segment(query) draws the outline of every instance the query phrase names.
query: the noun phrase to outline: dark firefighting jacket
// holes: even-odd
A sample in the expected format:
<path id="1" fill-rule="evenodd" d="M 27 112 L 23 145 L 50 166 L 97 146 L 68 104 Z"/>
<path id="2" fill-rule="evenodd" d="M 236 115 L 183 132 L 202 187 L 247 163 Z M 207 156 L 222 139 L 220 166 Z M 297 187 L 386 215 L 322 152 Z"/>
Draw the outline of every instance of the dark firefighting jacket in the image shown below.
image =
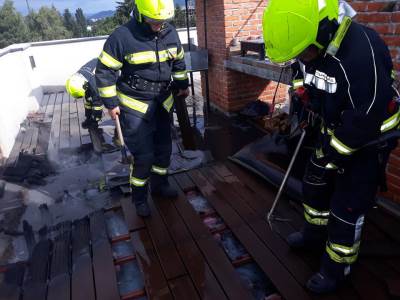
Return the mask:
<path id="1" fill-rule="evenodd" d="M 103 108 L 103 104 L 99 96 L 96 84 L 95 76 L 95 72 L 98 59 L 96 58 L 91 60 L 81 67 L 77 73 L 81 74 L 87 81 L 85 88 L 84 86 L 85 92 L 85 108 L 95 110 L 101 112 Z"/>
<path id="2" fill-rule="evenodd" d="M 137 22 L 134 17 L 129 22 L 115 30 L 109 37 L 99 58 L 96 71 L 96 80 L 100 96 L 105 106 L 110 109 L 119 105 L 123 109 L 145 115 L 151 111 L 156 104 L 157 94 L 165 94 L 161 103 L 169 112 L 173 104 L 173 99 L 168 87 L 172 77 L 176 89 L 184 89 L 188 88 L 188 80 L 184 58 L 184 51 L 175 28 L 167 22 L 159 33 L 154 33 L 147 24 Z M 161 91 L 152 91 L 145 87 L 165 85 Z M 135 81 L 145 82 L 140 87 L 132 86 Z"/>
<path id="3" fill-rule="evenodd" d="M 317 103 L 313 107 L 323 120 L 321 131 L 321 148 L 319 152 L 320 156 L 328 156 L 336 162 L 349 157 L 370 142 L 377 139 L 383 134 L 398 127 L 400 120 L 400 113 L 397 106 L 390 106 L 395 96 L 395 91 L 393 87 L 394 74 L 392 62 L 388 48 L 378 34 L 373 30 L 347 19 L 341 24 L 329 45 L 326 52 L 313 62 L 305 64 L 297 63 L 293 65 L 293 89 L 299 88 L 304 85 L 312 102 Z"/>

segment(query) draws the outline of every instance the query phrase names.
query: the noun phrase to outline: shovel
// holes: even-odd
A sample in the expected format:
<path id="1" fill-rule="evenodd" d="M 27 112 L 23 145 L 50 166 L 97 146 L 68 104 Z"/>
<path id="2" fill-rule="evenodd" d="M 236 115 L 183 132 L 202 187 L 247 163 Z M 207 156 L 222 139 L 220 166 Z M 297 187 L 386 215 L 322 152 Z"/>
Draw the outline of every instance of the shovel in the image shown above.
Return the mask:
<path id="1" fill-rule="evenodd" d="M 122 132 L 118 115 L 116 115 L 115 120 L 116 128 L 119 140 L 120 140 L 121 146 L 121 152 L 122 158 L 121 163 L 124 164 L 130 164 L 130 161 L 127 154 L 127 150 L 122 133 Z"/>

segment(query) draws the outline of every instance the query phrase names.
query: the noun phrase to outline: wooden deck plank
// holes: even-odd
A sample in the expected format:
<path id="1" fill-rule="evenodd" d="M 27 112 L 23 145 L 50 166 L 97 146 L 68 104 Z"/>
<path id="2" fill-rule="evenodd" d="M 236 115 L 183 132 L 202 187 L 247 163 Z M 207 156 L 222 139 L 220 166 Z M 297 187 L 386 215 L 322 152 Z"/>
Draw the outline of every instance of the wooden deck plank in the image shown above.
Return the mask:
<path id="1" fill-rule="evenodd" d="M 71 293 L 71 300 L 95 300 L 95 288 L 93 278 L 93 273 L 90 246 L 90 236 L 89 221 L 87 217 L 81 220 L 75 221 L 72 234 L 72 270 Z"/>
<path id="2" fill-rule="evenodd" d="M 22 143 L 24 138 L 24 132 L 20 129 L 18 134 L 17 136 L 11 152 L 6 162 L 6 166 L 11 166 L 15 165 L 16 162 L 18 157 L 21 150 Z"/>
<path id="3" fill-rule="evenodd" d="M 61 110 L 61 117 L 60 138 L 60 149 L 66 149 L 70 147 L 70 129 L 69 131 L 70 123 L 70 98 L 68 93 L 63 93 L 63 98 Z"/>
<path id="4" fill-rule="evenodd" d="M 47 300 L 70 300 L 71 284 L 70 270 L 71 264 L 71 254 L 70 250 L 71 240 L 71 233 L 70 228 L 66 228 L 67 230 L 59 236 L 56 239 L 53 245 L 51 266 L 49 271 L 51 271 L 48 285 L 48 289 Z"/>
<path id="5" fill-rule="evenodd" d="M 70 125 L 70 147 L 72 148 L 76 148 L 80 147 L 81 143 L 80 138 L 80 126 L 78 112 L 76 100 L 70 96 Z"/>
<path id="6" fill-rule="evenodd" d="M 185 192 L 187 192 L 196 188 L 192 181 L 183 173 L 177 173 L 179 174 L 175 174 L 174 177 L 177 181 L 181 189 Z"/>
<path id="7" fill-rule="evenodd" d="M 49 144 L 50 136 L 51 132 L 52 116 L 53 118 L 54 104 L 56 99 L 56 95 L 57 94 L 53 93 L 52 94 L 48 94 L 48 100 L 46 105 L 44 109 L 43 121 L 40 125 L 39 130 L 36 150 L 36 154 L 45 154 L 47 151 Z"/>
<path id="8" fill-rule="evenodd" d="M 194 240 L 208 262 L 210 267 L 220 283 L 229 299 L 251 299 L 250 293 L 244 286 L 230 261 L 222 249 L 217 243 L 209 231 L 201 221 L 199 217 L 187 200 L 181 197 L 173 200 L 173 203 L 186 224 Z M 180 182 L 174 181 L 178 184 Z M 176 180 L 174 175 L 174 180 Z"/>
<path id="9" fill-rule="evenodd" d="M 50 139 L 49 146 L 49 150 L 53 150 L 53 149 L 57 151 L 60 147 L 60 133 L 61 119 L 61 115 L 63 96 L 64 93 L 57 93 L 56 99 L 54 105 L 53 115 L 51 129 Z"/>
<path id="10" fill-rule="evenodd" d="M 113 263 L 113 256 L 111 246 L 107 237 L 105 219 L 103 211 L 98 211 L 90 216 L 90 227 L 92 251 L 93 255 L 92 260 L 94 277 L 96 292 L 96 300 L 102 300 L 119 299 L 120 297 L 119 293 L 115 267 Z"/>
<path id="11" fill-rule="evenodd" d="M 156 254 L 152 243 L 149 235 L 146 230 L 142 229 L 131 233 L 131 240 L 135 250 L 135 254 L 139 265 L 143 274 L 147 295 L 149 299 L 173 299 L 170 290 L 168 286 L 167 281 L 164 276 L 161 266 Z"/>
<path id="12" fill-rule="evenodd" d="M 243 184 L 257 195 L 263 199 L 264 204 L 257 203 L 255 196 L 251 202 L 251 205 L 258 205 L 258 209 L 262 211 L 263 215 L 270 207 L 270 198 L 272 194 L 270 189 L 265 187 L 266 183 L 263 185 L 261 180 L 232 163 L 230 162 L 226 163 L 226 165 L 233 174 L 238 177 Z M 365 284 L 369 286 L 369 280 L 373 280 L 373 276 L 365 268 L 363 271 L 356 266 L 353 270 L 353 276 L 350 277 L 350 283 L 338 290 L 337 295 L 345 299 L 370 299 L 368 298 L 363 298 L 369 293 L 365 293 L 359 285 Z M 289 225 L 293 225 L 296 230 L 300 229 L 303 223 L 302 213 L 301 208 L 295 205 L 291 206 L 285 201 L 281 201 L 278 207 L 278 215 L 291 219 L 291 223 L 276 222 L 277 232 L 283 237 L 287 236 L 290 233 L 294 231 L 286 226 Z M 320 260 L 318 254 L 317 256 L 311 253 L 301 253 L 300 257 L 313 269 L 317 271 L 319 267 Z M 371 286 L 371 293 L 375 294 L 379 293 L 379 289 L 374 282 Z M 366 272 L 369 274 L 358 274 L 361 272 Z"/>
<path id="13" fill-rule="evenodd" d="M 235 235 L 243 244 L 246 249 L 259 266 L 270 279 L 285 299 L 312 299 L 295 279 L 268 248 L 262 243 L 251 229 L 245 224 L 241 218 L 227 202 L 222 195 L 226 191 L 217 190 L 201 173 L 199 170 L 193 170 L 188 173 L 203 195 L 207 198 Z M 218 191 L 222 194 L 217 194 Z"/>
<path id="14" fill-rule="evenodd" d="M 86 118 L 85 119 L 85 114 L 84 101 L 82 97 L 81 99 L 77 99 L 77 104 L 79 123 L 81 143 L 83 145 L 90 144 L 91 142 L 89 132 L 87 129 L 82 128 L 81 124 Z"/>
<path id="15" fill-rule="evenodd" d="M 151 209 L 152 214 L 151 218 L 145 218 L 146 227 L 151 238 L 156 252 L 159 258 L 164 273 L 167 280 L 175 278 L 187 274 L 186 270 L 178 253 L 174 243 L 159 213 L 154 205 L 153 199 L 149 196 L 148 202 Z M 157 199 L 154 201 L 170 201 L 170 199 Z"/>
<path id="16" fill-rule="evenodd" d="M 40 128 L 44 123 L 43 124 L 46 109 L 50 96 L 49 94 L 44 94 L 41 100 L 39 105 L 39 109 L 37 113 L 38 117 L 39 118 L 30 125 L 33 126 L 33 133 L 32 137 L 31 142 L 28 149 L 28 153 L 33 153 L 33 154 L 37 153 L 38 142 L 39 138 L 39 134 Z"/>
<path id="17" fill-rule="evenodd" d="M 132 232 L 145 228 L 145 224 L 142 218 L 138 216 L 137 217 L 135 205 L 132 203 L 132 199 L 131 196 L 127 196 L 129 197 L 122 197 L 120 200 L 124 217 L 127 224 L 127 226 L 130 232 Z"/>
<path id="18" fill-rule="evenodd" d="M 21 291 L 22 293 L 21 285 L 22 285 L 26 267 L 23 265 L 15 265 L 10 268 L 4 273 L 2 281 L 0 283 L 0 300 L 17 300 L 21 299 Z"/>
<path id="19" fill-rule="evenodd" d="M 263 212 L 257 216 L 256 210 L 247 203 L 259 202 L 258 196 L 243 186 L 239 179 L 232 174 L 225 166 L 218 165 L 207 168 L 200 169 L 205 177 L 214 185 L 216 189 L 227 201 L 236 211 L 256 234 L 261 241 L 269 248 L 281 263 L 291 273 L 301 286 L 305 286 L 306 283 L 316 270 L 314 270 L 304 261 L 303 257 L 291 249 L 283 238 L 294 231 L 287 222 L 286 224 L 281 223 L 279 227 L 280 233 L 284 235 L 281 237 L 275 232 L 273 232 L 264 219 L 265 215 Z M 357 299 L 355 292 L 347 287 L 346 292 L 346 299 Z M 334 295 L 327 295 L 322 299 L 342 299 L 341 297 Z M 312 299 L 321 299 L 320 298 L 312 294 Z M 291 210 L 289 206 L 284 212 Z M 224 174 L 225 177 L 220 177 L 219 174 Z M 282 232 L 283 228 L 287 229 Z"/>
<path id="20" fill-rule="evenodd" d="M 180 255 L 185 265 L 194 284 L 202 299 L 227 299 L 223 291 L 205 259 L 196 244 L 181 217 L 175 207 L 172 201 L 156 201 L 155 204 L 160 214 L 163 218 L 165 223 L 168 224 L 168 229 Z M 170 184 L 178 190 L 181 201 L 185 201 L 183 192 L 180 190 L 175 181 L 170 180 Z"/>
<path id="21" fill-rule="evenodd" d="M 385 234 L 398 243 L 400 243 L 400 220 L 397 219 L 388 213 L 383 210 L 382 208 L 375 208 L 370 210 L 367 216 L 367 219 L 372 222 L 377 227 L 381 229 Z"/>
<path id="22" fill-rule="evenodd" d="M 28 269 L 28 273 L 25 279 L 24 285 L 23 287 L 24 293 L 23 300 L 29 300 L 46 299 L 47 289 L 47 283 L 50 258 L 51 241 L 47 240 L 43 240 L 37 244 L 34 248 L 33 252 Z"/>
<path id="23" fill-rule="evenodd" d="M 200 299 L 194 287 L 192 282 L 188 276 L 183 276 L 185 277 L 180 277 L 176 279 L 169 281 L 169 285 L 172 293 L 175 299 L 179 300 L 182 299 L 192 299 L 190 300 Z"/>

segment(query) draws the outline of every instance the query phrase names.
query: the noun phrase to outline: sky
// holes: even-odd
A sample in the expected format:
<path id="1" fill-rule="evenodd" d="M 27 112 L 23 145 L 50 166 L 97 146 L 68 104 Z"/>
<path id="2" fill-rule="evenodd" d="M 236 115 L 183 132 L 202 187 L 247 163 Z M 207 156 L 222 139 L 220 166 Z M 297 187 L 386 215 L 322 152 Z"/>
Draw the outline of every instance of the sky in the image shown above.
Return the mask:
<path id="1" fill-rule="evenodd" d="M 78 7 L 82 8 L 85 14 L 91 14 L 96 13 L 102 11 L 111 10 L 115 10 L 118 0 L 28 0 L 29 5 L 32 9 L 37 10 L 42 6 L 49 6 L 53 5 L 61 12 L 68 7 L 71 11 L 75 11 Z M 24 15 L 28 12 L 26 0 L 13 0 L 15 6 L 18 11 Z M 184 0 L 175 0 L 176 3 L 184 2 Z M 0 5 L 4 4 L 4 0 L 0 0 Z"/>
<path id="2" fill-rule="evenodd" d="M 61 12 L 68 7 L 71 11 L 75 11 L 78 7 L 82 8 L 85 14 L 89 14 L 107 10 L 113 10 L 117 7 L 116 0 L 28 0 L 29 4 L 32 9 L 37 10 L 42 6 L 49 6 L 53 5 Z M 15 8 L 24 15 L 26 15 L 28 10 L 26 0 L 13 0 Z M 0 5 L 4 4 L 4 0 L 0 0 Z"/>

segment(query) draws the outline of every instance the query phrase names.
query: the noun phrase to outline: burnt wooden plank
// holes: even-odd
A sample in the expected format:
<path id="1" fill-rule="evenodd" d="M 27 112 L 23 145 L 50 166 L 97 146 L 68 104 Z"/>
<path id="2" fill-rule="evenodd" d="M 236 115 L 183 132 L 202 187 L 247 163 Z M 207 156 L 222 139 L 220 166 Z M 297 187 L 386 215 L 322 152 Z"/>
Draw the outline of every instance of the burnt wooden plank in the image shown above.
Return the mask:
<path id="1" fill-rule="evenodd" d="M 155 204 L 168 227 L 169 232 L 177 247 L 179 253 L 185 265 L 194 284 L 202 299 L 227 299 L 216 278 L 212 272 L 206 260 L 197 246 L 185 224 L 175 207 L 172 201 L 157 201 Z M 174 180 L 170 179 L 170 184 L 179 191 L 179 195 L 180 201 L 186 201 L 185 196 Z"/>
<path id="2" fill-rule="evenodd" d="M 34 248 L 28 269 L 28 273 L 25 279 L 23 288 L 24 292 L 24 300 L 29 300 L 46 299 L 47 287 L 48 272 L 49 268 L 51 249 L 51 240 L 43 240 L 38 243 Z"/>
<path id="3" fill-rule="evenodd" d="M 80 147 L 81 143 L 80 138 L 80 128 L 77 105 L 76 100 L 70 96 L 70 147 L 72 148 L 76 148 Z"/>
<path id="4" fill-rule="evenodd" d="M 25 126 L 26 124 L 23 141 L 21 147 L 21 151 L 26 152 L 28 153 L 34 131 L 34 127 L 31 121 L 29 118 L 25 120 Z"/>
<path id="5" fill-rule="evenodd" d="M 43 125 L 45 114 L 46 109 L 50 96 L 49 94 L 44 94 L 40 102 L 39 109 L 36 116 L 35 121 L 31 123 L 31 126 L 33 126 L 33 133 L 31 141 L 28 150 L 29 153 L 33 153 L 33 154 L 37 153 L 38 142 L 39 136 L 40 127 Z"/>
<path id="6" fill-rule="evenodd" d="M 18 264 L 9 268 L 5 273 L 3 279 L 0 284 L 0 300 L 19 300 L 21 296 L 21 287 L 26 269 L 25 265 Z"/>
<path id="7" fill-rule="evenodd" d="M 144 277 L 145 286 L 148 298 L 151 299 L 173 299 L 173 298 L 169 289 L 166 278 L 165 278 L 159 261 L 156 254 L 149 235 L 146 230 L 142 229 L 131 233 L 131 240 L 135 250 L 135 254 L 139 265 Z"/>
<path id="8" fill-rule="evenodd" d="M 95 288 L 93 278 L 92 263 L 90 247 L 90 237 L 89 220 L 87 217 L 74 222 L 72 234 L 72 265 L 71 298 L 73 300 L 88 300 L 95 299 Z"/>
<path id="9" fill-rule="evenodd" d="M 53 245 L 52 258 L 50 271 L 50 276 L 48 285 L 48 289 L 47 300 L 69 300 L 71 297 L 70 290 L 71 284 L 70 270 L 71 268 L 71 253 L 70 249 L 71 241 L 71 233 L 70 229 L 71 223 L 67 223 L 69 224 L 65 228 L 66 230 L 56 237 Z"/>
<path id="10" fill-rule="evenodd" d="M 145 224 L 142 218 L 138 216 L 137 217 L 135 205 L 132 203 L 132 199 L 129 195 L 129 197 L 122 197 L 120 201 L 122 208 L 123 214 L 128 228 L 130 232 L 133 232 L 137 230 L 145 228 Z"/>
<path id="11" fill-rule="evenodd" d="M 92 143 L 91 142 L 89 132 L 87 129 L 82 128 L 81 123 L 86 119 L 85 114 L 84 101 L 81 97 L 81 99 L 77 99 L 77 103 L 76 101 L 78 111 L 79 125 L 80 123 L 79 129 L 80 127 L 80 134 L 81 144 L 83 145 Z"/>
<path id="12" fill-rule="evenodd" d="M 61 110 L 61 117 L 60 138 L 60 149 L 65 149 L 70 147 L 70 136 L 69 132 L 70 122 L 70 115 L 69 109 L 70 111 L 69 95 L 65 92 L 62 97 L 63 98 Z"/>
<path id="13" fill-rule="evenodd" d="M 181 260 L 174 243 L 160 215 L 154 205 L 153 199 L 149 196 L 148 202 L 151 209 L 152 214 L 151 218 L 145 218 L 145 223 L 149 234 L 153 242 L 154 247 L 158 256 L 166 278 L 167 280 L 181 276 L 186 274 L 186 270 Z M 163 199 L 159 198 L 154 201 L 170 201 L 170 199 Z"/>
<path id="14" fill-rule="evenodd" d="M 196 189 L 195 188 L 195 186 L 192 181 L 189 180 L 187 176 L 183 173 L 178 173 L 173 176 L 176 180 L 181 189 L 185 192 Z"/>
<path id="15" fill-rule="evenodd" d="M 107 236 L 105 220 L 103 211 L 98 211 L 90 216 L 90 221 L 91 241 L 93 257 L 93 268 L 96 292 L 96 299 L 101 300 L 118 299 L 120 298 L 117 281 L 115 267 L 113 263 L 113 256 L 110 243 Z"/>
<path id="16" fill-rule="evenodd" d="M 169 285 L 172 293 L 175 299 L 200 299 L 194 287 L 192 282 L 188 276 L 183 276 L 185 277 L 180 277 L 176 279 L 169 281 Z"/>
<path id="17" fill-rule="evenodd" d="M 49 146 L 49 150 L 51 149 L 58 150 L 60 145 L 60 133 L 61 119 L 61 115 L 63 96 L 64 93 L 58 93 L 55 100 L 53 112 L 52 122 L 51 129 Z"/>
<path id="18" fill-rule="evenodd" d="M 217 243 L 187 200 L 183 197 L 173 200 L 173 202 L 180 215 L 181 215 L 194 240 L 208 262 L 209 265 L 225 292 L 225 293 L 229 299 L 251 299 L 250 293 L 244 286 L 230 261 L 222 249 Z"/>
<path id="19" fill-rule="evenodd" d="M 254 232 L 243 221 L 233 208 L 223 198 L 223 196 L 218 194 L 216 188 L 203 176 L 199 170 L 193 170 L 188 173 L 206 199 L 207 198 L 235 235 L 241 242 L 252 257 L 259 266 L 270 279 L 285 299 L 312 299 L 294 278 L 269 249 L 262 243 Z M 227 191 L 219 191 L 223 193 Z"/>

